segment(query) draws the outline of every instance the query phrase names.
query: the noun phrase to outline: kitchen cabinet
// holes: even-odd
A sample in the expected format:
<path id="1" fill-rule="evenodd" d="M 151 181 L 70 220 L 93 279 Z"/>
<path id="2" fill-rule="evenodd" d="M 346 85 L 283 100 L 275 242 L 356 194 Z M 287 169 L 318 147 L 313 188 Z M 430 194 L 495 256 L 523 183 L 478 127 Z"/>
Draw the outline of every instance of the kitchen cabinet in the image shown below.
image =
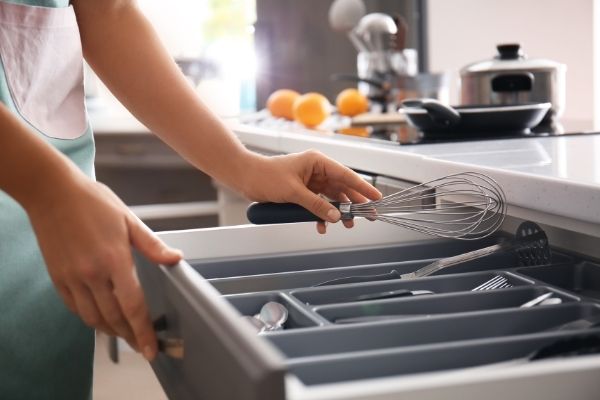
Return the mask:
<path id="1" fill-rule="evenodd" d="M 218 211 L 217 194 L 210 177 L 190 165 L 155 136 L 142 131 L 132 132 L 124 132 L 103 130 L 101 125 L 95 136 L 96 148 L 95 170 L 97 180 L 106 184 L 151 228 L 158 231 L 214 226 L 218 225 Z"/>

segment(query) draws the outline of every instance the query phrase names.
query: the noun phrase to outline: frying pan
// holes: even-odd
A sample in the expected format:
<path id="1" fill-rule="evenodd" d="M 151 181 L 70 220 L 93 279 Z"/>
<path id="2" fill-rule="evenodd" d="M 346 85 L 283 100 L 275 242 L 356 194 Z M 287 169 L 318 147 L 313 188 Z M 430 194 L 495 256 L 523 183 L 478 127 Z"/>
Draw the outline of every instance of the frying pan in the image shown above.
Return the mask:
<path id="1" fill-rule="evenodd" d="M 409 123 L 425 133 L 441 134 L 450 133 L 475 133 L 479 134 L 492 133 L 498 134 L 503 133 L 511 134 L 518 133 L 529 133 L 530 129 L 538 125 L 551 107 L 551 103 L 527 103 L 512 105 L 476 105 L 452 107 L 444 104 L 434 99 L 410 99 L 402 102 L 403 110 Z"/>

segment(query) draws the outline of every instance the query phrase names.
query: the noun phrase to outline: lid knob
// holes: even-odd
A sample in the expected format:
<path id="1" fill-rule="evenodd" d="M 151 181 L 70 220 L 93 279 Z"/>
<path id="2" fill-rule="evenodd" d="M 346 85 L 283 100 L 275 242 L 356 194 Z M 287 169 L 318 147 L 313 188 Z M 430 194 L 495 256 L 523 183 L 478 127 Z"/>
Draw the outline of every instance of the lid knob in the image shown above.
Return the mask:
<path id="1" fill-rule="evenodd" d="M 510 43 L 506 44 L 501 44 L 497 45 L 498 54 L 495 58 L 502 60 L 510 60 L 515 59 L 524 58 L 523 52 L 522 54 L 520 44 L 516 43 Z"/>

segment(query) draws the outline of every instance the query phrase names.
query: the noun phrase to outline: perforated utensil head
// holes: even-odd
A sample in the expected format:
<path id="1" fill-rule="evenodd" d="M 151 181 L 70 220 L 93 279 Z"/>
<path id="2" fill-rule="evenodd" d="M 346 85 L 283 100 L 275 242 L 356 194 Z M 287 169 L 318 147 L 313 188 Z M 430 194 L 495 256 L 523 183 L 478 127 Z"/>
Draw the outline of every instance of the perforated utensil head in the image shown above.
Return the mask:
<path id="1" fill-rule="evenodd" d="M 517 241 L 523 244 L 515 250 L 519 261 L 519 266 L 537 266 L 550 264 L 552 259 L 547 236 L 540 226 L 530 221 L 525 221 L 517 228 L 516 237 Z"/>

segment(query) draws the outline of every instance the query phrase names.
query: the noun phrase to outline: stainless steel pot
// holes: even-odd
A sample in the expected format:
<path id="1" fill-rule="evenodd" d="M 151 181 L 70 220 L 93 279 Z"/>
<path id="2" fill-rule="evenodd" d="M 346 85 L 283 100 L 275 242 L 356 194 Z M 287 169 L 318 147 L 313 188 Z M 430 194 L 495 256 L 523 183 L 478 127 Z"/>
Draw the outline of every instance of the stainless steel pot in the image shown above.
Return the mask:
<path id="1" fill-rule="evenodd" d="M 493 59 L 474 63 L 466 66 L 460 71 L 461 81 L 461 105 L 508 105 L 535 102 L 540 103 L 549 102 L 553 105 L 546 117 L 550 119 L 562 116 L 565 108 L 565 91 L 566 65 L 554 61 L 543 59 L 528 59 L 522 52 L 519 44 L 502 44 L 497 46 L 498 53 Z"/>

